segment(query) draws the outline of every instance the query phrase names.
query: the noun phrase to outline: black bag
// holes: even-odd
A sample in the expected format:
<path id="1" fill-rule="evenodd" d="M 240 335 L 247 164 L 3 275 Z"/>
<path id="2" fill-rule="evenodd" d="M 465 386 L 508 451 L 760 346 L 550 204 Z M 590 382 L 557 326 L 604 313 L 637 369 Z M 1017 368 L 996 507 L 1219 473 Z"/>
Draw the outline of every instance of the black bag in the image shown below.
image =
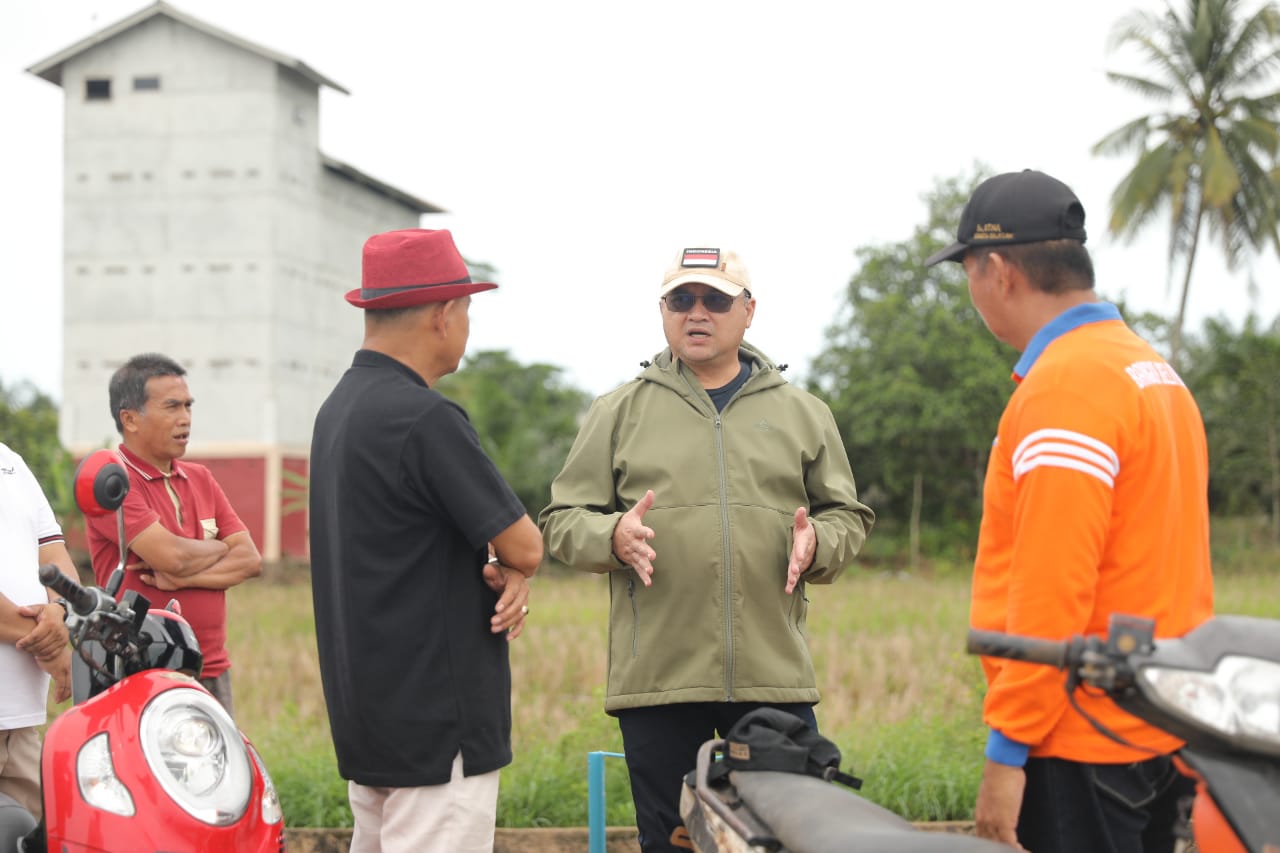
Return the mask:
<path id="1" fill-rule="evenodd" d="M 818 733 L 799 717 L 776 708 L 764 707 L 748 712 L 727 732 L 723 758 L 708 770 L 708 782 L 715 783 L 726 781 L 729 771 L 776 771 L 806 774 L 830 781 L 837 781 L 859 790 L 863 781 L 838 769 L 842 754 L 835 744 Z"/>

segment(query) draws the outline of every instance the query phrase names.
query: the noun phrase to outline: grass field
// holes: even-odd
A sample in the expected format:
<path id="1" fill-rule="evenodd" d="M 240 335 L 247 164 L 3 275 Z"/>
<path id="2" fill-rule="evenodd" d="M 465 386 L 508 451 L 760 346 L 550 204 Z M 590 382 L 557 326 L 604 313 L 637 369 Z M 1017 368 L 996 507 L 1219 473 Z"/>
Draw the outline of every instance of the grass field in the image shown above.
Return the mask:
<path id="1" fill-rule="evenodd" d="M 842 747 L 845 769 L 865 779 L 864 795 L 915 821 L 970 818 L 985 736 L 980 720 L 981 678 L 977 661 L 963 653 L 967 616 L 968 572 L 939 570 L 917 578 L 863 569 L 850 572 L 834 585 L 811 587 L 809 635 L 824 699 L 817 709 L 820 727 Z M 602 712 L 608 591 L 604 578 L 584 575 L 548 575 L 535 578 L 529 627 L 512 648 L 515 763 L 503 771 L 498 823 L 505 827 L 586 825 L 586 755 L 591 750 L 622 751 L 615 723 Z M 281 792 L 288 824 L 295 826 L 350 826 L 343 781 L 337 777 L 318 676 L 310 595 L 305 572 L 278 570 L 231 592 L 229 636 L 238 722 L 259 748 Z M 1218 574 L 1218 611 L 1280 617 L 1280 571 L 1236 568 Z M 607 762 L 608 823 L 627 824 L 634 820 L 624 768 L 619 760 Z"/>

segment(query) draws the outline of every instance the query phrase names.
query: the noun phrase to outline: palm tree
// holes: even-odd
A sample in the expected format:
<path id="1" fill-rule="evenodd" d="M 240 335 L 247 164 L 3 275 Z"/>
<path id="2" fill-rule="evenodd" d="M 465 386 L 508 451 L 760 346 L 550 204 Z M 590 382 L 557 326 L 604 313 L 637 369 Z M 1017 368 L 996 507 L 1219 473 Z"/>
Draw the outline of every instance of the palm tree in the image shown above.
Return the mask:
<path id="1" fill-rule="evenodd" d="M 1272 84 L 1272 74 L 1280 63 L 1280 12 L 1271 1 L 1246 17 L 1241 0 L 1185 0 L 1180 15 L 1170 3 L 1162 14 L 1135 11 L 1117 23 L 1111 37 L 1111 47 L 1134 46 L 1153 69 L 1152 77 L 1108 71 L 1108 79 L 1170 108 L 1137 119 L 1112 132 L 1095 145 L 1092 153 L 1107 155 L 1137 150 L 1137 162 L 1112 193 L 1111 234 L 1130 240 L 1158 213 L 1170 214 L 1169 276 L 1178 258 L 1184 258 L 1182 290 L 1170 338 L 1170 361 L 1178 360 L 1189 289 L 1202 226 L 1221 244 L 1230 271 L 1236 269 L 1246 256 L 1271 244 L 1280 254 L 1280 170 L 1276 169 L 1280 142 L 1280 92 Z"/>

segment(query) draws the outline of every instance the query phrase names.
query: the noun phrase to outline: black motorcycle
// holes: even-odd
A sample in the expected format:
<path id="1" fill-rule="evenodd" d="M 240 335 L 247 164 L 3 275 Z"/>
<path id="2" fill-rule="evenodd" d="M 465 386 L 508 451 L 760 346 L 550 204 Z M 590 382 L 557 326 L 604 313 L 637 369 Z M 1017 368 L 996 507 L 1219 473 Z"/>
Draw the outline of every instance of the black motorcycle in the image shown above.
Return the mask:
<path id="1" fill-rule="evenodd" d="M 724 738 L 707 741 L 700 748 L 695 769 L 684 781 L 680 811 L 694 849 L 700 853 L 758 853 L 764 851 L 799 853 L 1010 853 L 1007 845 L 966 835 L 924 831 L 888 810 L 867 800 L 852 790 L 861 786 L 861 781 L 839 770 L 840 751 L 796 716 L 765 707 L 745 715 Z"/>
<path id="2" fill-rule="evenodd" d="M 1229 615 L 1212 618 L 1178 639 L 1154 639 L 1154 621 L 1130 616 L 1113 615 L 1106 638 L 1078 636 L 1063 642 L 984 631 L 970 631 L 967 650 L 972 654 L 1038 663 L 1066 670 L 1065 688 L 1071 697 L 1079 686 L 1103 692 L 1124 710 L 1187 742 L 1175 758 L 1181 772 L 1197 781 L 1197 792 L 1189 820 L 1198 849 L 1207 853 L 1277 853 L 1280 849 L 1280 621 Z"/>

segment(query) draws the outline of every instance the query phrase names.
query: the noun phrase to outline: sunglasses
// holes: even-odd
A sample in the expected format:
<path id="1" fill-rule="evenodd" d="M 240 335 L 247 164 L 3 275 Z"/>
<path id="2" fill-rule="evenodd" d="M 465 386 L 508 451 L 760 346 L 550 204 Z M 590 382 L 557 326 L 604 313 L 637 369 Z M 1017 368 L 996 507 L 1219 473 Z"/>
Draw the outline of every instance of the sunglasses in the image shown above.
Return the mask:
<path id="1" fill-rule="evenodd" d="M 693 293 L 682 291 L 677 291 L 664 295 L 661 299 L 669 311 L 676 313 L 688 313 L 699 300 L 710 313 L 724 313 L 728 312 L 737 298 L 719 291 L 712 290 L 700 296 Z M 748 291 L 743 292 L 744 297 L 748 297 Z"/>

